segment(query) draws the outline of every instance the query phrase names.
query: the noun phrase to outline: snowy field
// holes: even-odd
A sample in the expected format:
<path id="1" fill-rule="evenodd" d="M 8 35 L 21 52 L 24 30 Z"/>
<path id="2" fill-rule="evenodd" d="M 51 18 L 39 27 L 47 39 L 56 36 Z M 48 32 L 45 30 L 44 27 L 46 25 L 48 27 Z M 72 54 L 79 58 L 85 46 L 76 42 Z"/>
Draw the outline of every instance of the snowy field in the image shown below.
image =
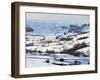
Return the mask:
<path id="1" fill-rule="evenodd" d="M 47 56 L 37 56 L 37 55 L 35 55 L 34 56 L 30 54 L 28 54 L 26 55 L 26 67 L 30 67 L 31 68 L 31 67 L 45 67 L 45 66 L 49 66 L 50 67 L 50 66 L 55 66 L 54 64 L 51 64 L 51 63 L 46 63 L 45 61 L 48 59 L 52 59 L 51 57 L 47 57 Z M 56 65 L 57 66 L 57 65 Z"/>
<path id="2" fill-rule="evenodd" d="M 40 56 L 40 55 L 32 55 L 32 54 L 26 54 L 26 67 L 28 67 L 28 68 L 32 68 L 32 67 L 46 67 L 46 66 L 53 67 L 53 66 L 62 66 L 63 65 L 63 66 L 68 66 L 68 65 L 76 65 L 72 63 L 77 60 L 77 61 L 80 61 L 81 64 L 80 65 L 88 65 L 89 64 L 89 57 L 76 57 L 68 54 L 64 57 L 64 62 L 58 61 L 58 58 L 56 58 L 56 60 L 54 60 L 54 58 L 50 56 Z M 48 63 L 46 62 L 46 60 L 49 60 L 50 62 Z M 67 56 L 67 57 L 66 56 Z M 61 65 L 62 64 L 62 65 Z M 64 65 L 63 64 L 64 64 Z"/>

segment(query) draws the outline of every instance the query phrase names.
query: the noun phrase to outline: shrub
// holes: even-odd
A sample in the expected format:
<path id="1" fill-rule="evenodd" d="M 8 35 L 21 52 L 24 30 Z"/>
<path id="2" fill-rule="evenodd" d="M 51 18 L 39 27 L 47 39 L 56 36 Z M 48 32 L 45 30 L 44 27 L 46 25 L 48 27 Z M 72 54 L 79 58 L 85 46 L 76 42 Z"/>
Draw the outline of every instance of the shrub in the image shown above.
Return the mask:
<path id="1" fill-rule="evenodd" d="M 64 62 L 64 59 L 62 58 L 59 60 L 62 62 Z"/>
<path id="2" fill-rule="evenodd" d="M 45 41 L 48 43 L 52 43 L 52 41 L 50 39 L 49 41 Z"/>
<path id="3" fill-rule="evenodd" d="M 77 33 L 80 34 L 85 34 L 90 32 L 79 32 L 81 33 Z"/>
<path id="4" fill-rule="evenodd" d="M 74 61 L 74 65 L 78 65 L 82 63 L 79 61 Z"/>
<path id="5" fill-rule="evenodd" d="M 89 47 L 84 41 L 83 43 L 74 45 L 73 50 L 77 50 L 81 48 L 88 47 Z"/>
<path id="6" fill-rule="evenodd" d="M 61 51 L 59 52 L 61 53 L 68 53 L 69 51 L 65 49 Z"/>
<path id="7" fill-rule="evenodd" d="M 69 41 L 73 39 L 74 38 L 68 37 L 67 36 L 67 41 Z"/>
<path id="8" fill-rule="evenodd" d="M 50 63 L 49 59 L 48 59 L 44 62 L 49 63 Z"/>
<path id="9" fill-rule="evenodd" d="M 79 40 L 80 40 L 88 38 L 88 35 L 87 37 L 83 37 L 76 39 Z"/>
<path id="10" fill-rule="evenodd" d="M 43 52 L 39 50 L 36 52 L 41 53 Z"/>
<path id="11" fill-rule="evenodd" d="M 67 41 L 67 38 L 60 38 L 60 41 Z"/>
<path id="12" fill-rule="evenodd" d="M 55 51 L 53 50 L 47 50 L 46 53 L 55 53 Z"/>
<path id="13" fill-rule="evenodd" d="M 78 56 L 85 54 L 82 52 L 77 52 L 75 51 L 71 53 L 71 55 Z"/>

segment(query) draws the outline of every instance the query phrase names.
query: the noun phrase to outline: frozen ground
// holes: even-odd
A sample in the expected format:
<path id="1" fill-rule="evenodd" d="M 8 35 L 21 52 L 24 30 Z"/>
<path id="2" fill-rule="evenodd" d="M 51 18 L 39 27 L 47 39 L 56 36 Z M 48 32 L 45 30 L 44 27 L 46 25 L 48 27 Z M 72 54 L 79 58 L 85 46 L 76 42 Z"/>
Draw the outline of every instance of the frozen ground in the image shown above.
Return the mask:
<path id="1" fill-rule="evenodd" d="M 44 56 L 36 55 L 26 54 L 26 67 L 31 67 L 29 68 L 34 67 L 44 67 L 48 66 L 50 67 L 57 66 L 61 66 L 59 65 L 52 64 L 52 62 L 59 63 L 59 61 L 54 61 L 53 57 L 48 56 Z M 89 62 L 89 58 L 87 57 L 75 57 L 70 55 L 66 55 L 69 56 L 64 58 L 65 59 L 64 63 L 67 64 L 71 63 L 69 64 L 74 63 L 72 62 L 76 60 L 81 62 L 81 66 L 82 64 L 87 65 Z M 50 60 L 50 63 L 46 63 L 47 58 L 48 59 Z"/>
<path id="2" fill-rule="evenodd" d="M 28 54 L 26 56 L 26 67 L 31 67 L 29 68 L 34 67 L 41 67 L 50 66 L 48 67 L 53 66 L 58 66 L 50 63 L 49 63 L 44 62 L 48 59 L 53 59 L 50 57 L 45 56 L 41 56 L 37 55 L 39 56 L 35 55 L 37 56 L 33 55 L 35 56 Z"/>

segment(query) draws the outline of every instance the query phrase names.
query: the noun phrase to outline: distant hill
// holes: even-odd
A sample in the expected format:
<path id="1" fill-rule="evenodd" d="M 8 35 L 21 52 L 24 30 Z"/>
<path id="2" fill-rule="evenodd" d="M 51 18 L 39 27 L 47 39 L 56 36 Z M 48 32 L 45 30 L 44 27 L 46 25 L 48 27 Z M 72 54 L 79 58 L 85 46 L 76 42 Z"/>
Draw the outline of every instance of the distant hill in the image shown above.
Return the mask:
<path id="1" fill-rule="evenodd" d="M 33 34 L 37 34 L 48 35 L 55 35 L 56 36 L 65 34 L 70 33 L 74 32 L 73 33 L 89 32 L 89 25 L 90 27 L 89 23 L 77 24 L 63 23 L 60 22 L 56 23 L 48 22 L 44 22 L 40 21 L 42 22 L 38 21 L 28 21 L 28 24 L 31 25 L 26 27 L 26 32 L 33 32 Z"/>
<path id="2" fill-rule="evenodd" d="M 27 25 L 26 30 L 26 32 L 33 32 L 35 30 L 33 29 L 30 27 L 28 26 L 30 25 Z"/>

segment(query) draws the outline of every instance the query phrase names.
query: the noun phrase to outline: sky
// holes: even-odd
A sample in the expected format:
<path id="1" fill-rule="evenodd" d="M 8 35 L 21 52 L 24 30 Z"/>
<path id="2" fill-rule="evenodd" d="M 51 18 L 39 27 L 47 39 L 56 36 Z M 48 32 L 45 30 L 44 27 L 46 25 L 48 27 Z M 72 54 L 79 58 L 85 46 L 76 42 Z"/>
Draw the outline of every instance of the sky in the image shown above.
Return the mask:
<path id="1" fill-rule="evenodd" d="M 89 23 L 90 19 L 90 16 L 89 15 L 85 15 L 79 14 L 81 15 L 77 14 L 60 14 L 46 13 L 38 13 L 26 12 L 25 16 L 26 20 L 26 25 L 28 25 L 34 29 L 35 30 L 34 33 L 37 34 L 48 34 L 52 33 L 51 28 L 53 29 L 53 27 L 65 26 L 64 25 L 66 26 L 70 24 L 78 24 L 78 25 L 82 24 Z"/>
<path id="2" fill-rule="evenodd" d="M 61 22 L 74 23 L 78 24 L 79 23 L 85 23 L 89 22 L 89 15 L 81 15 L 77 14 L 79 15 L 75 14 L 77 15 L 73 14 L 52 14 L 48 13 L 50 14 L 46 13 L 31 13 L 27 12 L 26 15 L 26 19 L 29 20 L 34 20 L 45 21 L 56 22 L 60 21 Z"/>

